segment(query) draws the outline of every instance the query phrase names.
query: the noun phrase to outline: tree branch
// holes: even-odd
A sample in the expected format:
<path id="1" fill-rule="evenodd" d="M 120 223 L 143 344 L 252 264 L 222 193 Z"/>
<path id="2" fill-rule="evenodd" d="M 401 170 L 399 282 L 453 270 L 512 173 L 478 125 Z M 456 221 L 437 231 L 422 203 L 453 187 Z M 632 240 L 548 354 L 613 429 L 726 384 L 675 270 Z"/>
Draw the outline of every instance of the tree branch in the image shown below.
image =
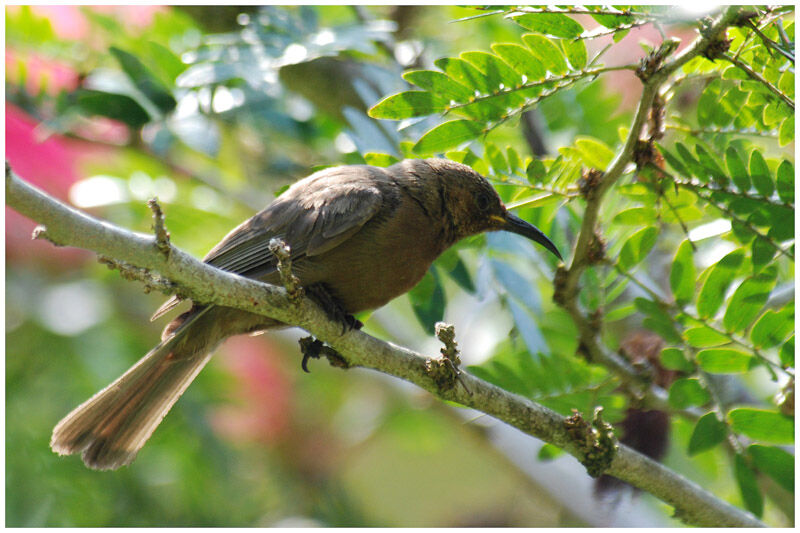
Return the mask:
<path id="1" fill-rule="evenodd" d="M 321 308 L 305 297 L 291 298 L 284 289 L 222 271 L 200 261 L 171 245 L 168 255 L 161 251 L 155 237 L 130 232 L 96 219 L 64 205 L 18 178 L 6 165 L 6 203 L 22 214 L 45 226 L 42 235 L 55 244 L 81 247 L 152 272 L 156 272 L 174 284 L 176 292 L 199 302 L 230 306 L 273 318 L 305 329 L 340 353 L 349 365 L 374 369 L 411 382 L 441 398 L 474 408 L 505 422 L 528 434 L 560 447 L 584 462 L 588 453 L 567 429 L 565 418 L 551 410 L 463 372 L 458 376 L 463 387 L 441 388 L 425 366 L 431 358 L 375 338 L 357 330 L 342 332 L 341 324 L 329 319 Z M 677 516 L 688 523 L 703 526 L 764 526 L 761 522 L 748 513 L 716 497 L 693 482 L 626 446 L 618 445 L 615 455 L 605 472 L 649 492 L 675 508 Z"/>

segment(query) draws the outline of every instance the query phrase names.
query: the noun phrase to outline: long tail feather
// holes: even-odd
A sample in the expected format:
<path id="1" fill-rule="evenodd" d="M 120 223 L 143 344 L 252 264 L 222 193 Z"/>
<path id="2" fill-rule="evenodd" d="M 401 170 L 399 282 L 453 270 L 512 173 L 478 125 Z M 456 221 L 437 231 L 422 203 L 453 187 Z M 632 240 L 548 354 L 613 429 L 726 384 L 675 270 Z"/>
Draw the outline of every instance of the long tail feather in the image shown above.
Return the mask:
<path id="1" fill-rule="evenodd" d="M 184 331 L 178 331 L 153 349 L 122 376 L 71 412 L 54 428 L 50 447 L 61 456 L 81 453 L 84 463 L 93 469 L 104 470 L 114 469 L 130 463 L 172 406 L 210 359 L 214 346 L 208 346 L 200 353 L 178 353 Z M 196 321 L 197 315 L 186 322 Z"/>

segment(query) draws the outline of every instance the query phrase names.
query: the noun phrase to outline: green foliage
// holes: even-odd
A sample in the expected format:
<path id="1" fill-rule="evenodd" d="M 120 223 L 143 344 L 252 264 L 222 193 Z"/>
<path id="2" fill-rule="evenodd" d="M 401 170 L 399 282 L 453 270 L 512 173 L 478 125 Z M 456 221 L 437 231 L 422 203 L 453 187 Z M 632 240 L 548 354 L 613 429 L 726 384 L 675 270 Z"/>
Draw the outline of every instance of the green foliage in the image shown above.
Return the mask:
<path id="1" fill-rule="evenodd" d="M 211 33 L 179 8 L 163 8 L 141 29 L 111 14 L 83 9 L 96 44 L 58 39 L 49 21 L 23 5 L 7 12 L 6 43 L 17 54 L 7 71 L 7 98 L 56 132 L 81 136 L 99 116 L 120 122 L 129 134 L 113 160 L 86 162 L 85 175 L 109 178 L 122 197 L 97 206 L 101 216 L 143 232 L 150 230 L 150 215 L 142 203 L 151 195 L 160 194 L 174 242 L 199 255 L 290 183 L 315 168 L 350 162 L 387 167 L 406 157 L 443 156 L 470 166 L 490 180 L 509 209 L 547 234 L 564 254 L 568 269 L 591 195 L 588 170 L 607 172 L 627 141 L 642 82 L 632 74 L 645 54 L 618 68 L 603 65 L 630 29 L 657 23 L 671 36 L 674 9 L 649 6 L 587 6 L 592 15 L 572 16 L 569 7 L 499 7 L 445 26 L 443 7 L 420 8 L 419 21 L 395 36 L 388 9 L 335 7 L 237 8 L 223 33 Z M 503 333 L 485 344 L 484 362 L 467 367 L 471 373 L 569 416 L 575 408 L 586 416 L 602 405 L 606 419 L 620 423 L 630 406 L 665 396 L 672 427 L 689 446 L 672 454 L 668 468 L 689 469 L 680 454 L 715 463 L 707 480 L 710 490 L 726 495 L 735 480 L 746 508 L 771 519 L 779 502 L 762 478 L 769 477 L 783 490 L 793 490 L 793 455 L 777 445 L 793 444 L 793 421 L 778 409 L 777 393 L 794 382 L 794 276 L 794 110 L 794 21 L 788 9 L 753 6 L 756 33 L 749 23 L 727 28 L 728 59 L 693 58 L 661 85 L 663 99 L 636 140 L 652 149 L 652 158 L 623 160 L 623 174 L 601 199 L 595 226 L 597 250 L 578 281 L 577 307 L 603 352 L 630 357 L 636 380 L 587 358 L 585 331 L 553 300 L 556 260 L 517 236 L 494 233 L 469 239 L 446 251 L 402 302 L 363 319 L 367 330 L 404 345 L 409 340 L 388 323 L 419 323 L 428 335 L 444 316 L 462 317 L 461 302 L 481 301 L 473 327 Z M 180 411 L 177 433 L 166 435 L 156 456 L 181 483 L 160 486 L 154 498 L 149 474 L 134 469 L 100 483 L 89 473 L 63 464 L 25 436 L 34 430 L 39 441 L 58 416 L 33 400 L 58 392 L 76 401 L 107 381 L 96 376 L 144 353 L 158 333 L 121 325 L 132 315 L 141 323 L 157 304 L 126 296 L 93 329 L 109 332 L 100 341 L 43 331 L 38 310 L 45 298 L 10 299 L 9 354 L 25 353 L 25 364 L 9 359 L 7 484 L 21 490 L 10 495 L 9 514 L 14 525 L 232 525 L 253 525 L 276 509 L 315 516 L 324 525 L 370 522 L 343 497 L 297 512 L 293 506 L 317 493 L 302 480 L 337 475 L 330 465 L 292 476 L 294 465 L 275 448 L 260 443 L 247 453 L 216 436 L 193 404 Z M 394 434 L 407 446 L 435 447 L 439 435 L 387 395 L 378 401 L 347 388 L 343 382 L 302 385 L 313 406 L 341 407 L 349 396 L 373 407 L 391 403 Z M 30 91 L 29 50 L 69 63 L 82 74 L 80 87 L 49 95 L 46 86 Z M 93 278 L 119 295 L 116 276 L 94 266 L 63 275 Z M 630 352 L 627 341 L 644 329 L 657 335 L 648 356 Z M 58 479 L 44 489 L 50 503 L 37 504 L 41 464 Z M 71 354 L 77 345 L 87 355 L 79 366 L 51 360 L 52 353 Z M 754 403 L 735 407 L 715 374 Z M 198 396 L 215 396 L 230 377 L 219 372 Z M 8 267 L 13 277 L 31 270 L 10 252 Z M 182 432 L 204 439 L 202 446 L 186 448 Z M 421 45 L 421 55 L 400 64 L 396 58 Z M 562 452 L 546 444 L 538 455 L 544 461 Z M 612 34 L 608 53 L 594 37 Z M 32 287 L 61 283 L 41 275 Z M 74 478 L 87 498 L 72 498 Z M 603 27 L 583 30 L 590 17 Z M 245 471 L 264 481 L 253 486 Z"/>

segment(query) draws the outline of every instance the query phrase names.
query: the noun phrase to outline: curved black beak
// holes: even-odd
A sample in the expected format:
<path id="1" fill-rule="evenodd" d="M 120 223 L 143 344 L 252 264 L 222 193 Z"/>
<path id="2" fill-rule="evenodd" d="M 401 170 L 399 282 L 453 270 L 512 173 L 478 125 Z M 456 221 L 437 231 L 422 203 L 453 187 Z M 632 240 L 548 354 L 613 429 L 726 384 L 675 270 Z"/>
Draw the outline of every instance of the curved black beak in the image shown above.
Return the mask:
<path id="1" fill-rule="evenodd" d="M 540 244 L 563 261 L 561 254 L 553 243 L 546 235 L 533 225 L 525 221 L 509 212 L 507 212 L 505 218 L 505 223 L 500 229 L 518 234 L 528 238 Z"/>

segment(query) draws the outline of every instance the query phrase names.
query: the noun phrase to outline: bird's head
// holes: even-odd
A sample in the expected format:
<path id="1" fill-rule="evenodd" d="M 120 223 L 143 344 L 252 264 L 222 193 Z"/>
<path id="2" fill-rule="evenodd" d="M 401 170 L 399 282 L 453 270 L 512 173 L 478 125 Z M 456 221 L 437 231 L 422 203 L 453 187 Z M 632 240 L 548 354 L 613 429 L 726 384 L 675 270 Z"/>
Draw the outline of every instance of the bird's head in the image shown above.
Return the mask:
<path id="1" fill-rule="evenodd" d="M 444 159 L 429 159 L 423 161 L 431 168 L 441 184 L 441 196 L 440 201 L 452 221 L 455 232 L 455 240 L 488 231 L 509 231 L 526 237 L 540 244 L 562 260 L 560 252 L 548 237 L 536 227 L 509 212 L 494 189 L 487 180 L 468 166 Z"/>

